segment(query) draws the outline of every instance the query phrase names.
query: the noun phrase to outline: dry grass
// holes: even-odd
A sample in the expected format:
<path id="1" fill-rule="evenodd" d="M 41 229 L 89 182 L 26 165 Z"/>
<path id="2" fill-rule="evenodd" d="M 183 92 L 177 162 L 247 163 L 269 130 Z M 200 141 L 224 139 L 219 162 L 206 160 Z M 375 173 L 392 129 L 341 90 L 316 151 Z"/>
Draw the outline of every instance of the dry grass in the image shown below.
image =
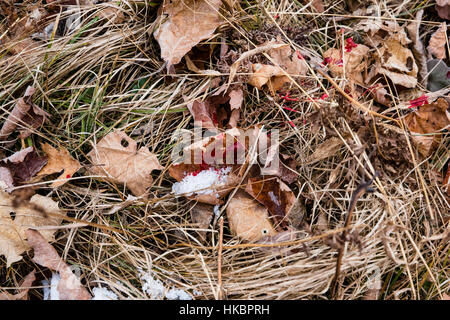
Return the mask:
<path id="1" fill-rule="evenodd" d="M 437 299 L 450 290 L 449 242 L 423 240 L 434 234 L 442 233 L 449 225 L 449 203 L 432 174 L 441 167 L 436 160 L 420 160 L 407 132 L 399 128 L 398 140 L 405 159 L 398 167 L 376 155 L 370 158 L 371 141 L 362 141 L 356 132 L 366 123 L 372 135 L 396 124 L 391 121 L 365 115 L 359 110 L 347 107 L 347 114 L 340 110 L 347 105 L 338 93 L 319 105 L 307 100 L 308 96 L 320 96 L 324 87 L 332 89 L 317 72 L 310 72 L 305 84 L 296 83 L 292 90 L 302 100 L 294 105 L 298 112 L 287 112 L 267 93 L 248 86 L 245 107 L 241 114 L 241 128 L 256 124 L 280 129 L 283 153 L 293 155 L 299 163 L 299 178 L 294 190 L 303 206 L 304 223 L 300 231 L 300 240 L 289 247 L 300 249 L 297 253 L 285 256 L 262 252 L 230 235 L 226 220 L 222 258 L 222 281 L 225 297 L 231 299 L 326 299 L 335 270 L 337 251 L 326 244 L 324 236 L 343 226 L 347 207 L 352 194 L 365 176 L 371 178 L 377 169 L 384 174 L 374 182 L 374 192 L 363 196 L 357 203 L 351 228 L 359 232 L 362 243 L 362 251 L 355 245 L 347 244 L 341 272 L 339 299 L 363 299 L 379 275 L 379 299 Z M 160 68 L 159 49 L 151 34 L 155 24 L 156 11 L 149 1 L 118 1 L 126 18 L 124 23 L 117 25 L 106 20 L 95 21 L 96 14 L 104 5 L 82 8 L 84 32 L 57 38 L 42 44 L 38 48 L 15 55 L 0 51 L 0 97 L 3 121 L 27 85 L 35 85 L 38 92 L 36 102 L 53 116 L 26 144 L 38 145 L 46 141 L 64 145 L 85 167 L 90 166 L 86 154 L 97 140 L 114 128 L 130 132 L 143 125 L 149 125 L 152 134 L 136 136 L 140 144 L 148 146 L 166 168 L 170 165 L 171 137 L 175 130 L 193 128 L 183 95 L 189 99 L 199 98 L 208 89 L 211 78 L 181 70 L 171 77 L 161 73 L 148 76 Z M 195 202 L 171 196 L 172 179 L 163 171 L 156 175 L 149 201 L 138 201 L 107 214 L 127 198 L 127 190 L 122 186 L 99 181 L 82 171 L 60 189 L 51 189 L 48 182 L 40 185 L 39 193 L 53 197 L 69 216 L 120 230 L 116 232 L 90 226 L 61 229 L 54 245 L 66 261 L 81 267 L 83 283 L 92 286 L 98 283 L 107 286 L 122 298 L 145 299 L 137 269 L 150 270 L 168 285 L 202 292 L 198 299 L 218 299 L 218 249 L 219 227 L 216 222 L 207 232 L 207 243 L 201 243 L 190 218 L 189 209 Z M 241 53 L 255 47 L 258 38 L 271 39 L 274 29 L 290 34 L 287 27 L 306 26 L 307 39 L 297 43 L 289 36 L 290 44 L 313 60 L 321 61 L 321 54 L 335 43 L 335 31 L 349 26 L 360 18 L 349 16 L 343 1 L 327 1 L 326 12 L 318 14 L 298 1 L 275 0 L 271 1 L 243 1 L 231 11 L 221 11 L 226 21 L 215 36 L 203 44 L 217 47 L 223 36 L 233 49 Z M 380 5 L 383 16 L 401 21 L 411 21 L 417 8 L 429 8 L 433 1 L 383 1 Z M 0 269 L 1 287 L 15 287 L 26 273 L 35 267 L 27 254 L 23 261 Z M 316 163 L 308 163 L 308 159 L 318 145 L 329 137 L 330 131 L 336 132 L 345 143 L 336 155 Z M 425 38 L 436 24 L 432 15 L 425 15 L 423 27 Z M 444 138 L 437 153 L 448 160 L 448 141 Z M 21 146 L 18 140 L 14 145 L 0 147 L 6 155 Z M 216 60 L 205 61 L 205 69 L 217 69 Z M 388 114 L 394 118 L 406 111 L 396 109 Z M 40 297 L 42 290 L 33 290 L 33 297 Z M 362 101 L 368 107 L 368 98 Z M 0 265 L 6 264 L 0 256 Z"/>

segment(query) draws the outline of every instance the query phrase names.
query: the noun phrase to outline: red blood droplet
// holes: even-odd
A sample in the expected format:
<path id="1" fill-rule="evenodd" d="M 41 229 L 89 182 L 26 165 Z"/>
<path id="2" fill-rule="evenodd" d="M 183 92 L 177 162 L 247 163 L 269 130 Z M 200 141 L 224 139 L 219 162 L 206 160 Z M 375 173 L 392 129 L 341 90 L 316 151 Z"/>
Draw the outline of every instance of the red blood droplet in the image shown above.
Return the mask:
<path id="1" fill-rule="evenodd" d="M 72 175 L 68 174 L 66 175 L 66 179 L 68 179 L 72 177 L 70 176 Z"/>

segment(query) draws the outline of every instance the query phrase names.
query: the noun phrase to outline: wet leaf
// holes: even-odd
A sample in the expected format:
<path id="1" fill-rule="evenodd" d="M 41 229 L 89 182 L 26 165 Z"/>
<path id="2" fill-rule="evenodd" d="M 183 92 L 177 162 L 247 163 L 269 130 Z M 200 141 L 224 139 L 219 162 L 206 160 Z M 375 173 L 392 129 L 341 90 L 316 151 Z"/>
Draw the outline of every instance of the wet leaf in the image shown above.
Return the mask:
<path id="1" fill-rule="evenodd" d="M 202 203 L 198 203 L 190 210 L 192 222 L 196 224 L 198 229 L 208 229 L 209 226 L 212 220 L 214 213 L 214 206 L 212 205 Z M 203 241 L 207 240 L 206 239 L 206 231 L 199 231 L 201 230 L 197 231 L 197 232 L 202 240 Z"/>
<path id="2" fill-rule="evenodd" d="M 55 173 L 62 173 L 55 179 L 57 180 L 68 179 L 72 177 L 81 167 L 79 162 L 71 156 L 67 149 L 61 146 L 57 149 L 46 143 L 42 144 L 42 150 L 46 153 L 48 157 L 48 161 L 46 165 L 38 173 L 38 175 L 47 175 Z M 51 184 L 51 187 L 57 187 L 62 185 L 67 181 L 56 181 Z"/>
<path id="3" fill-rule="evenodd" d="M 244 240 L 251 242 L 257 241 L 266 236 L 272 236 L 277 233 L 272 224 L 269 218 L 267 209 L 256 201 L 242 190 L 239 190 L 229 202 L 226 211 L 231 233 Z"/>
<path id="4" fill-rule="evenodd" d="M 239 86 L 235 86 L 227 90 L 224 85 L 216 92 L 203 101 L 196 100 L 187 104 L 188 109 L 193 116 L 195 123 L 207 129 L 218 128 L 223 128 L 227 126 L 236 127 L 244 97 L 242 88 Z"/>
<path id="5" fill-rule="evenodd" d="M 20 151 L 7 158 L 0 160 L 0 183 L 2 183 L 3 187 L 11 188 L 23 183 L 27 182 L 37 174 L 47 163 L 47 157 L 40 157 L 36 152 L 33 147 L 29 147 Z"/>
<path id="6" fill-rule="evenodd" d="M 426 104 L 419 107 L 417 111 L 412 112 L 405 117 L 405 122 L 408 128 L 411 132 L 413 141 L 417 144 L 420 152 L 423 156 L 427 156 L 434 147 L 439 143 L 442 134 L 438 133 L 440 130 L 450 125 L 450 114 L 448 110 L 448 102 L 443 98 L 439 98 L 438 100 L 430 104 Z"/>
<path id="7" fill-rule="evenodd" d="M 436 59 L 432 59 L 427 62 L 428 72 L 429 70 L 427 89 L 433 92 L 440 90 L 449 86 L 450 84 L 450 78 L 448 77 L 450 69 L 443 60 Z"/>
<path id="8" fill-rule="evenodd" d="M 184 1 L 165 1 L 160 9 L 160 13 L 161 23 L 158 28 L 154 33 L 154 37 L 158 42 L 161 48 L 161 56 L 170 66 L 179 63 L 185 54 L 201 41 L 209 38 L 214 32 L 217 27 L 222 23 L 218 11 L 222 3 L 220 0 L 186 0 Z"/>
<path id="9" fill-rule="evenodd" d="M 262 178 L 249 178 L 247 186 L 245 190 L 248 193 L 267 208 L 270 214 L 270 217 L 273 221 L 276 228 L 280 227 L 283 228 L 287 226 L 287 222 L 286 218 L 294 204 L 296 200 L 295 196 L 288 186 L 282 182 L 279 178 L 273 177 L 265 176 Z"/>
<path id="10" fill-rule="evenodd" d="M 11 294 L 7 292 L 0 292 L 0 300 L 28 300 L 28 293 L 29 289 L 32 285 L 36 278 L 35 275 L 35 271 L 33 268 L 33 271 L 28 274 L 23 280 L 19 286 L 22 289 L 19 289 L 17 294 Z"/>
<path id="11" fill-rule="evenodd" d="M 27 244 L 34 249 L 34 256 L 33 261 L 41 266 L 46 267 L 54 271 L 59 272 L 61 279 L 58 283 L 57 290 L 59 293 L 60 300 L 90 300 L 91 296 L 87 290 L 81 285 L 80 281 L 65 262 L 61 258 L 53 247 L 49 244 L 44 236 L 36 230 L 28 229 L 26 232 Z"/>
<path id="12" fill-rule="evenodd" d="M 21 254 L 30 249 L 25 240 L 25 233 L 28 228 L 33 227 L 54 226 L 58 226 L 63 222 L 61 218 L 50 215 L 49 213 L 54 213 L 63 214 L 59 209 L 57 203 L 50 198 L 39 195 L 34 195 L 30 201 L 21 200 L 7 193 L 0 191 L 0 253 L 6 257 L 8 268 L 12 263 L 22 260 Z M 42 231 L 42 236 L 48 241 L 54 241 L 53 235 L 57 229 L 46 229 Z"/>

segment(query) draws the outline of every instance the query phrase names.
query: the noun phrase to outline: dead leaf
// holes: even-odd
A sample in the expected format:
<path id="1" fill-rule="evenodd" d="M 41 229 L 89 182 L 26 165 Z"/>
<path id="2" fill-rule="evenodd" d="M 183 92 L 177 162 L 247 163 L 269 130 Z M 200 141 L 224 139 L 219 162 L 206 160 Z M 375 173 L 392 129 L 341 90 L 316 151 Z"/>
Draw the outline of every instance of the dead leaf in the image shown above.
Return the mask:
<path id="1" fill-rule="evenodd" d="M 409 49 L 400 41 L 394 37 L 392 37 L 383 41 L 381 46 L 374 54 L 374 55 L 376 61 L 372 67 L 365 81 L 366 84 L 373 83 L 375 78 L 379 78 L 384 79 L 383 75 L 387 76 L 394 84 L 409 88 L 414 88 L 417 84 L 418 67 L 415 61 L 412 51 Z"/>
<path id="2" fill-rule="evenodd" d="M 261 63 L 252 64 L 252 73 L 247 83 L 261 90 L 266 83 L 267 85 L 273 96 L 277 90 L 281 89 L 284 84 L 285 83 L 290 81 L 281 68 L 276 66 L 260 64 Z"/>
<path id="3" fill-rule="evenodd" d="M 450 20 L 450 1 L 448 0 L 436 0 L 436 4 L 435 7 L 438 14 L 440 18 L 448 20 Z"/>
<path id="4" fill-rule="evenodd" d="M 270 217 L 274 222 L 275 228 L 279 227 L 283 228 L 287 226 L 287 222 L 286 218 L 296 201 L 296 198 L 291 189 L 278 178 L 274 177 L 265 176 L 262 178 L 249 178 L 247 186 L 245 190 L 248 193 L 267 208 L 271 216 Z"/>
<path id="5" fill-rule="evenodd" d="M 449 295 L 445 293 L 444 292 L 442 300 L 448 300 L 446 301 L 450 300 L 450 295 Z"/>
<path id="6" fill-rule="evenodd" d="M 40 157 L 36 152 L 33 147 L 29 147 L 17 152 L 7 158 L 0 160 L 0 182 L 9 189 L 23 183 L 28 182 L 32 178 L 44 167 L 47 162 L 47 157 Z"/>
<path id="7" fill-rule="evenodd" d="M 209 38 L 221 23 L 221 20 L 218 11 L 223 1 L 218 0 L 197 0 L 169 1 L 165 0 L 160 9 L 159 16 L 163 19 L 157 30 L 153 33 L 161 48 L 161 57 L 167 62 L 169 66 L 179 63 L 185 54 L 201 41 Z"/>
<path id="8" fill-rule="evenodd" d="M 190 210 L 192 222 L 196 224 L 199 229 L 208 229 L 209 226 L 212 220 L 214 213 L 214 206 L 212 205 L 202 203 L 198 203 Z M 202 241 L 206 241 L 206 231 L 202 231 L 200 230 L 196 232 L 199 234 L 199 235 Z"/>
<path id="9" fill-rule="evenodd" d="M 409 130 L 412 134 L 412 139 L 418 146 L 419 152 L 426 157 L 434 147 L 439 143 L 442 135 L 437 133 L 444 128 L 450 125 L 450 114 L 448 110 L 448 102 L 443 98 L 439 98 L 438 100 L 430 104 L 426 104 L 418 108 L 418 110 L 407 115 L 404 120 Z"/>
<path id="10" fill-rule="evenodd" d="M 298 235 L 294 230 L 285 230 L 287 231 L 280 232 L 272 236 L 266 236 L 256 242 L 259 244 L 268 244 L 272 245 L 285 242 L 290 242 L 296 240 Z M 292 249 L 287 245 L 281 245 L 279 246 L 272 246 L 266 247 L 264 246 L 258 247 L 258 250 L 264 252 L 268 252 L 277 254 L 282 255 L 289 255 L 298 252 L 298 250 Z"/>
<path id="11" fill-rule="evenodd" d="M 447 77 L 450 71 L 450 69 L 444 61 L 440 59 L 434 59 L 427 61 L 428 79 L 427 89 L 435 93 L 437 91 L 446 88 L 450 85 L 450 78 Z"/>
<path id="12" fill-rule="evenodd" d="M 267 209 L 252 198 L 240 189 L 229 202 L 226 211 L 231 232 L 240 238 L 246 241 L 253 242 L 257 241 L 266 236 L 273 236 L 277 233 L 269 219 Z"/>
<path id="13" fill-rule="evenodd" d="M 28 300 L 28 292 L 29 290 L 36 278 L 35 275 L 35 269 L 32 270 L 23 280 L 20 285 L 20 289 L 19 289 L 17 294 L 12 294 L 5 292 L 0 292 L 0 300 Z"/>
<path id="14" fill-rule="evenodd" d="M 432 60 L 433 56 L 439 59 L 444 59 L 446 58 L 447 46 L 447 36 L 446 29 L 447 31 L 447 26 L 445 22 L 443 22 L 438 29 L 431 37 L 427 48 L 428 52 L 428 58 Z"/>
<path id="15" fill-rule="evenodd" d="M 244 97 L 242 87 L 240 86 L 233 86 L 227 91 L 223 85 L 218 91 L 203 101 L 197 100 L 188 103 L 187 106 L 194 119 L 194 122 L 206 129 L 223 128 L 229 125 L 231 127 L 236 127 Z"/>
<path id="16" fill-rule="evenodd" d="M 46 120 L 49 115 L 32 102 L 32 97 L 36 90 L 32 87 L 28 87 L 24 95 L 24 97 L 19 99 L 0 130 L 0 141 L 6 139 L 19 125 L 20 129 L 20 138 L 24 139 L 30 135 L 34 129 L 39 128 Z"/>
<path id="17" fill-rule="evenodd" d="M 30 249 L 25 240 L 25 233 L 28 228 L 32 227 L 53 226 L 60 226 L 63 219 L 47 214 L 52 213 L 64 214 L 59 209 L 57 203 L 50 198 L 39 195 L 34 195 L 30 201 L 19 201 L 16 197 L 5 192 L 0 191 L 0 253 L 7 258 L 7 268 L 13 263 L 22 260 L 21 254 Z M 53 241 L 54 229 L 46 229 L 41 231 L 43 236 L 47 241 Z"/>
<path id="18" fill-rule="evenodd" d="M 443 185 L 444 192 L 446 192 L 449 197 L 450 195 L 450 164 L 447 169 L 447 170 L 446 174 L 444 178 Z"/>
<path id="19" fill-rule="evenodd" d="M 428 73 L 427 66 L 426 56 L 424 47 L 420 38 L 420 26 L 424 10 L 422 9 L 417 12 L 416 15 L 415 20 L 409 24 L 408 24 L 406 28 L 411 39 L 413 44 L 412 49 L 413 55 L 418 66 L 418 72 L 419 80 L 422 85 L 426 87 L 427 85 L 427 77 Z"/>
<path id="20" fill-rule="evenodd" d="M 344 144 L 344 143 L 341 139 L 336 137 L 332 137 L 323 142 L 319 145 L 317 147 L 313 154 L 309 157 L 308 162 L 310 164 L 314 163 L 335 155 Z"/>
<path id="21" fill-rule="evenodd" d="M 333 48 L 329 49 L 323 54 L 324 60 L 333 76 L 338 77 L 344 76 L 344 67 L 345 69 L 345 74 L 346 78 L 360 85 L 364 84 L 364 80 L 363 76 L 365 71 L 368 67 L 368 57 L 369 47 L 362 44 L 359 44 L 349 51 L 340 49 Z"/>
<path id="22" fill-rule="evenodd" d="M 81 285 L 80 281 L 65 262 L 61 259 L 54 247 L 49 244 L 44 236 L 43 236 L 36 230 L 29 229 L 25 231 L 28 245 L 34 249 L 34 256 L 33 261 L 41 266 L 46 267 L 54 271 L 59 272 L 61 279 L 58 284 L 57 289 L 59 293 L 60 300 L 90 300 L 91 296 L 87 290 Z"/>
<path id="23" fill-rule="evenodd" d="M 129 188 L 134 195 L 139 196 L 145 194 L 147 190 L 152 184 L 153 180 L 151 174 L 152 170 L 162 170 L 163 168 L 160 164 L 155 154 L 151 153 L 146 147 L 142 147 L 137 151 L 137 143 L 121 131 L 115 130 L 100 140 L 94 148 L 88 154 L 94 165 L 91 170 L 93 174 L 104 176 L 105 180 L 115 183 L 124 184 Z"/>
<path id="24" fill-rule="evenodd" d="M 57 149 L 53 147 L 47 143 L 42 144 L 42 150 L 46 153 L 48 157 L 48 161 L 46 165 L 38 173 L 38 175 L 47 175 L 55 173 L 62 173 L 55 179 L 57 180 L 68 179 L 72 177 L 81 167 L 79 162 L 71 156 L 67 149 L 61 146 Z M 67 180 L 65 181 L 55 181 L 50 185 L 54 188 L 63 185 Z"/>

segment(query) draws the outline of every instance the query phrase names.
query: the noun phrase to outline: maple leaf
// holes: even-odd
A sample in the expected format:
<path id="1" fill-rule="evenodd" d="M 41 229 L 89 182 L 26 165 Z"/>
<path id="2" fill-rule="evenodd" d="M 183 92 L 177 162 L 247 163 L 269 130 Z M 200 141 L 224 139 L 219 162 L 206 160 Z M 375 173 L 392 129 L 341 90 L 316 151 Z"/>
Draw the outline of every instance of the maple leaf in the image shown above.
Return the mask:
<path id="1" fill-rule="evenodd" d="M 146 147 L 141 147 L 138 151 L 137 143 L 123 132 L 115 130 L 101 139 L 87 155 L 95 165 L 89 170 L 94 174 L 103 176 L 105 180 L 112 182 L 126 185 L 134 195 L 139 196 L 143 195 L 147 192 L 147 188 L 151 186 L 154 181 L 150 173 L 154 170 L 162 170 L 163 168 L 160 164 L 155 154 L 151 153 Z"/>
<path id="2" fill-rule="evenodd" d="M 38 175 L 47 175 L 62 172 L 56 179 L 57 180 L 68 179 L 72 177 L 81 167 L 79 162 L 71 156 L 67 149 L 61 146 L 57 149 L 53 147 L 47 143 L 42 144 L 42 150 L 46 153 L 48 157 L 48 161 L 46 165 L 38 173 Z M 63 185 L 67 180 L 61 181 L 55 181 L 50 185 L 54 188 Z"/>
<path id="3" fill-rule="evenodd" d="M 57 203 L 50 198 L 39 195 L 35 195 L 28 201 L 19 201 L 16 197 L 5 192 L 0 191 L 0 253 L 6 257 L 8 268 L 12 263 L 22 260 L 21 254 L 30 248 L 25 241 L 26 235 L 26 230 L 31 227 L 58 226 L 62 223 L 62 218 L 50 214 L 55 213 L 60 215 L 64 214 L 59 209 Z M 48 241 L 54 241 L 53 236 L 56 230 L 46 229 L 42 231 L 42 236 Z"/>

